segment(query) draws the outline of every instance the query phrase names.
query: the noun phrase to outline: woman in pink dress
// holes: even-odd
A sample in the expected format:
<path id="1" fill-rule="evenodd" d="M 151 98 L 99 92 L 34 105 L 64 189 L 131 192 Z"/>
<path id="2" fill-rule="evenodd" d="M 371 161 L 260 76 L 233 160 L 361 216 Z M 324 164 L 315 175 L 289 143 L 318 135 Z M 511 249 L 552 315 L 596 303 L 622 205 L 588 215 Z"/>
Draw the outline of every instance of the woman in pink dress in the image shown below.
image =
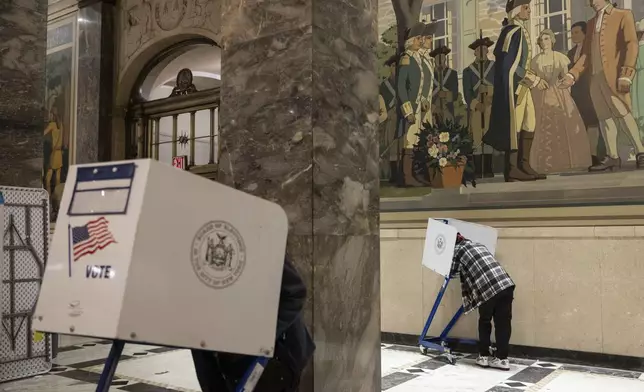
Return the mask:
<path id="1" fill-rule="evenodd" d="M 531 151 L 530 164 L 538 173 L 556 173 L 585 170 L 591 165 L 591 159 L 589 143 L 584 123 L 569 90 L 557 88 L 557 81 L 568 72 L 570 61 L 565 54 L 554 51 L 555 35 L 551 30 L 543 30 L 537 40 L 542 52 L 533 58 L 531 65 L 532 70 L 541 78 L 547 81 L 550 87 L 546 90 L 532 89 L 536 118 L 536 129 L 533 147 Z"/>

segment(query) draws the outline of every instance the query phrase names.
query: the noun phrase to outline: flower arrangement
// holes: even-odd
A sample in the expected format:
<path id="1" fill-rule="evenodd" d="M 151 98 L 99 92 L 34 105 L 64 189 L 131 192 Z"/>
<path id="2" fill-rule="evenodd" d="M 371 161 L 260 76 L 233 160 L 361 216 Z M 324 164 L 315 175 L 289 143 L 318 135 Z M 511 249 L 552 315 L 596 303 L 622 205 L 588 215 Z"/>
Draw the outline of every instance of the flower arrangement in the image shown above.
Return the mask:
<path id="1" fill-rule="evenodd" d="M 418 142 L 414 148 L 414 158 L 421 165 L 430 168 L 441 170 L 448 166 L 456 166 L 465 164 L 467 160 L 466 156 L 472 153 L 472 140 L 467 128 L 455 122 L 449 121 L 441 121 L 438 117 L 433 125 L 428 123 L 424 124 L 424 129 L 419 132 L 419 138 Z"/>

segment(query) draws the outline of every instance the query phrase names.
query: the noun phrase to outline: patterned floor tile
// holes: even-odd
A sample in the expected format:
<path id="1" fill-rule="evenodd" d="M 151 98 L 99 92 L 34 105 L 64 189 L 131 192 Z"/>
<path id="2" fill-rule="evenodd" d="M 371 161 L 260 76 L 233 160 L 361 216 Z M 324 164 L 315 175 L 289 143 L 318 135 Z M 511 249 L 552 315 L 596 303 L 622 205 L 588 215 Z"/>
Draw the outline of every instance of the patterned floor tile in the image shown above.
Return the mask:
<path id="1" fill-rule="evenodd" d="M 556 363 L 544 361 L 538 361 L 531 365 L 533 367 L 548 369 L 556 370 L 560 368 L 561 368 L 562 365 Z"/>
<path id="2" fill-rule="evenodd" d="M 536 367 L 527 367 L 521 371 L 508 379 L 511 381 L 525 382 L 535 384 L 556 370 L 552 369 L 542 368 Z"/>
<path id="3" fill-rule="evenodd" d="M 397 372 L 388 375 L 382 378 L 382 390 L 385 391 L 389 389 L 393 388 L 418 377 L 418 375 L 411 374 L 407 373 Z"/>
<path id="4" fill-rule="evenodd" d="M 519 390 L 523 390 L 524 391 L 526 390 L 536 384 L 532 383 L 528 383 L 526 382 L 514 381 L 506 380 L 498 385 L 498 386 L 510 388 L 514 389 L 515 391 Z"/>

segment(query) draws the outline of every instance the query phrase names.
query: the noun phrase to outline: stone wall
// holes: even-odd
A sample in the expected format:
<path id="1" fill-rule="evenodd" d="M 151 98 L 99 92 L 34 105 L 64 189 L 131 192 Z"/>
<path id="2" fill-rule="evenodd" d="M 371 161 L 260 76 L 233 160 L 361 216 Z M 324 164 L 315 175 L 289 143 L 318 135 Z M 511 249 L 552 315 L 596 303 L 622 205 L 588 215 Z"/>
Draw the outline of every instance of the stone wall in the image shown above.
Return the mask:
<path id="1" fill-rule="evenodd" d="M 644 251 L 644 226 L 616 226 L 612 227 L 531 227 L 499 229 L 497 257 L 513 278 L 517 285 L 513 310 L 513 332 L 511 344 L 640 357 L 644 356 L 644 329 L 638 327 L 644 323 L 644 267 L 641 256 Z M 381 231 L 381 293 L 382 331 L 416 335 L 420 333 L 442 283 L 441 277 L 421 266 L 425 229 L 388 229 Z M 435 320 L 435 327 L 429 332 L 435 336 L 445 326 L 461 303 L 459 281 L 451 282 Z M 451 336 L 477 338 L 477 313 L 473 312 L 459 320 Z"/>

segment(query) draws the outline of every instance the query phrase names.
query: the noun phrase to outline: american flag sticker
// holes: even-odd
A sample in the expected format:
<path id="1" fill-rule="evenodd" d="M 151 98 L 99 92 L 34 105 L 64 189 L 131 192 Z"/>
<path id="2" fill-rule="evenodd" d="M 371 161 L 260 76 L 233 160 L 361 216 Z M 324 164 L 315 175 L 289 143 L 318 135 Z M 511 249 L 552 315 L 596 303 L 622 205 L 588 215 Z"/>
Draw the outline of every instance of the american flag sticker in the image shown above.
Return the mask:
<path id="1" fill-rule="evenodd" d="M 112 244 L 117 243 L 109 228 L 109 221 L 103 217 L 93 220 L 82 226 L 74 227 L 69 226 L 71 239 L 70 254 L 70 277 L 71 275 L 71 261 L 77 261 L 85 256 L 93 254 L 103 249 Z"/>

